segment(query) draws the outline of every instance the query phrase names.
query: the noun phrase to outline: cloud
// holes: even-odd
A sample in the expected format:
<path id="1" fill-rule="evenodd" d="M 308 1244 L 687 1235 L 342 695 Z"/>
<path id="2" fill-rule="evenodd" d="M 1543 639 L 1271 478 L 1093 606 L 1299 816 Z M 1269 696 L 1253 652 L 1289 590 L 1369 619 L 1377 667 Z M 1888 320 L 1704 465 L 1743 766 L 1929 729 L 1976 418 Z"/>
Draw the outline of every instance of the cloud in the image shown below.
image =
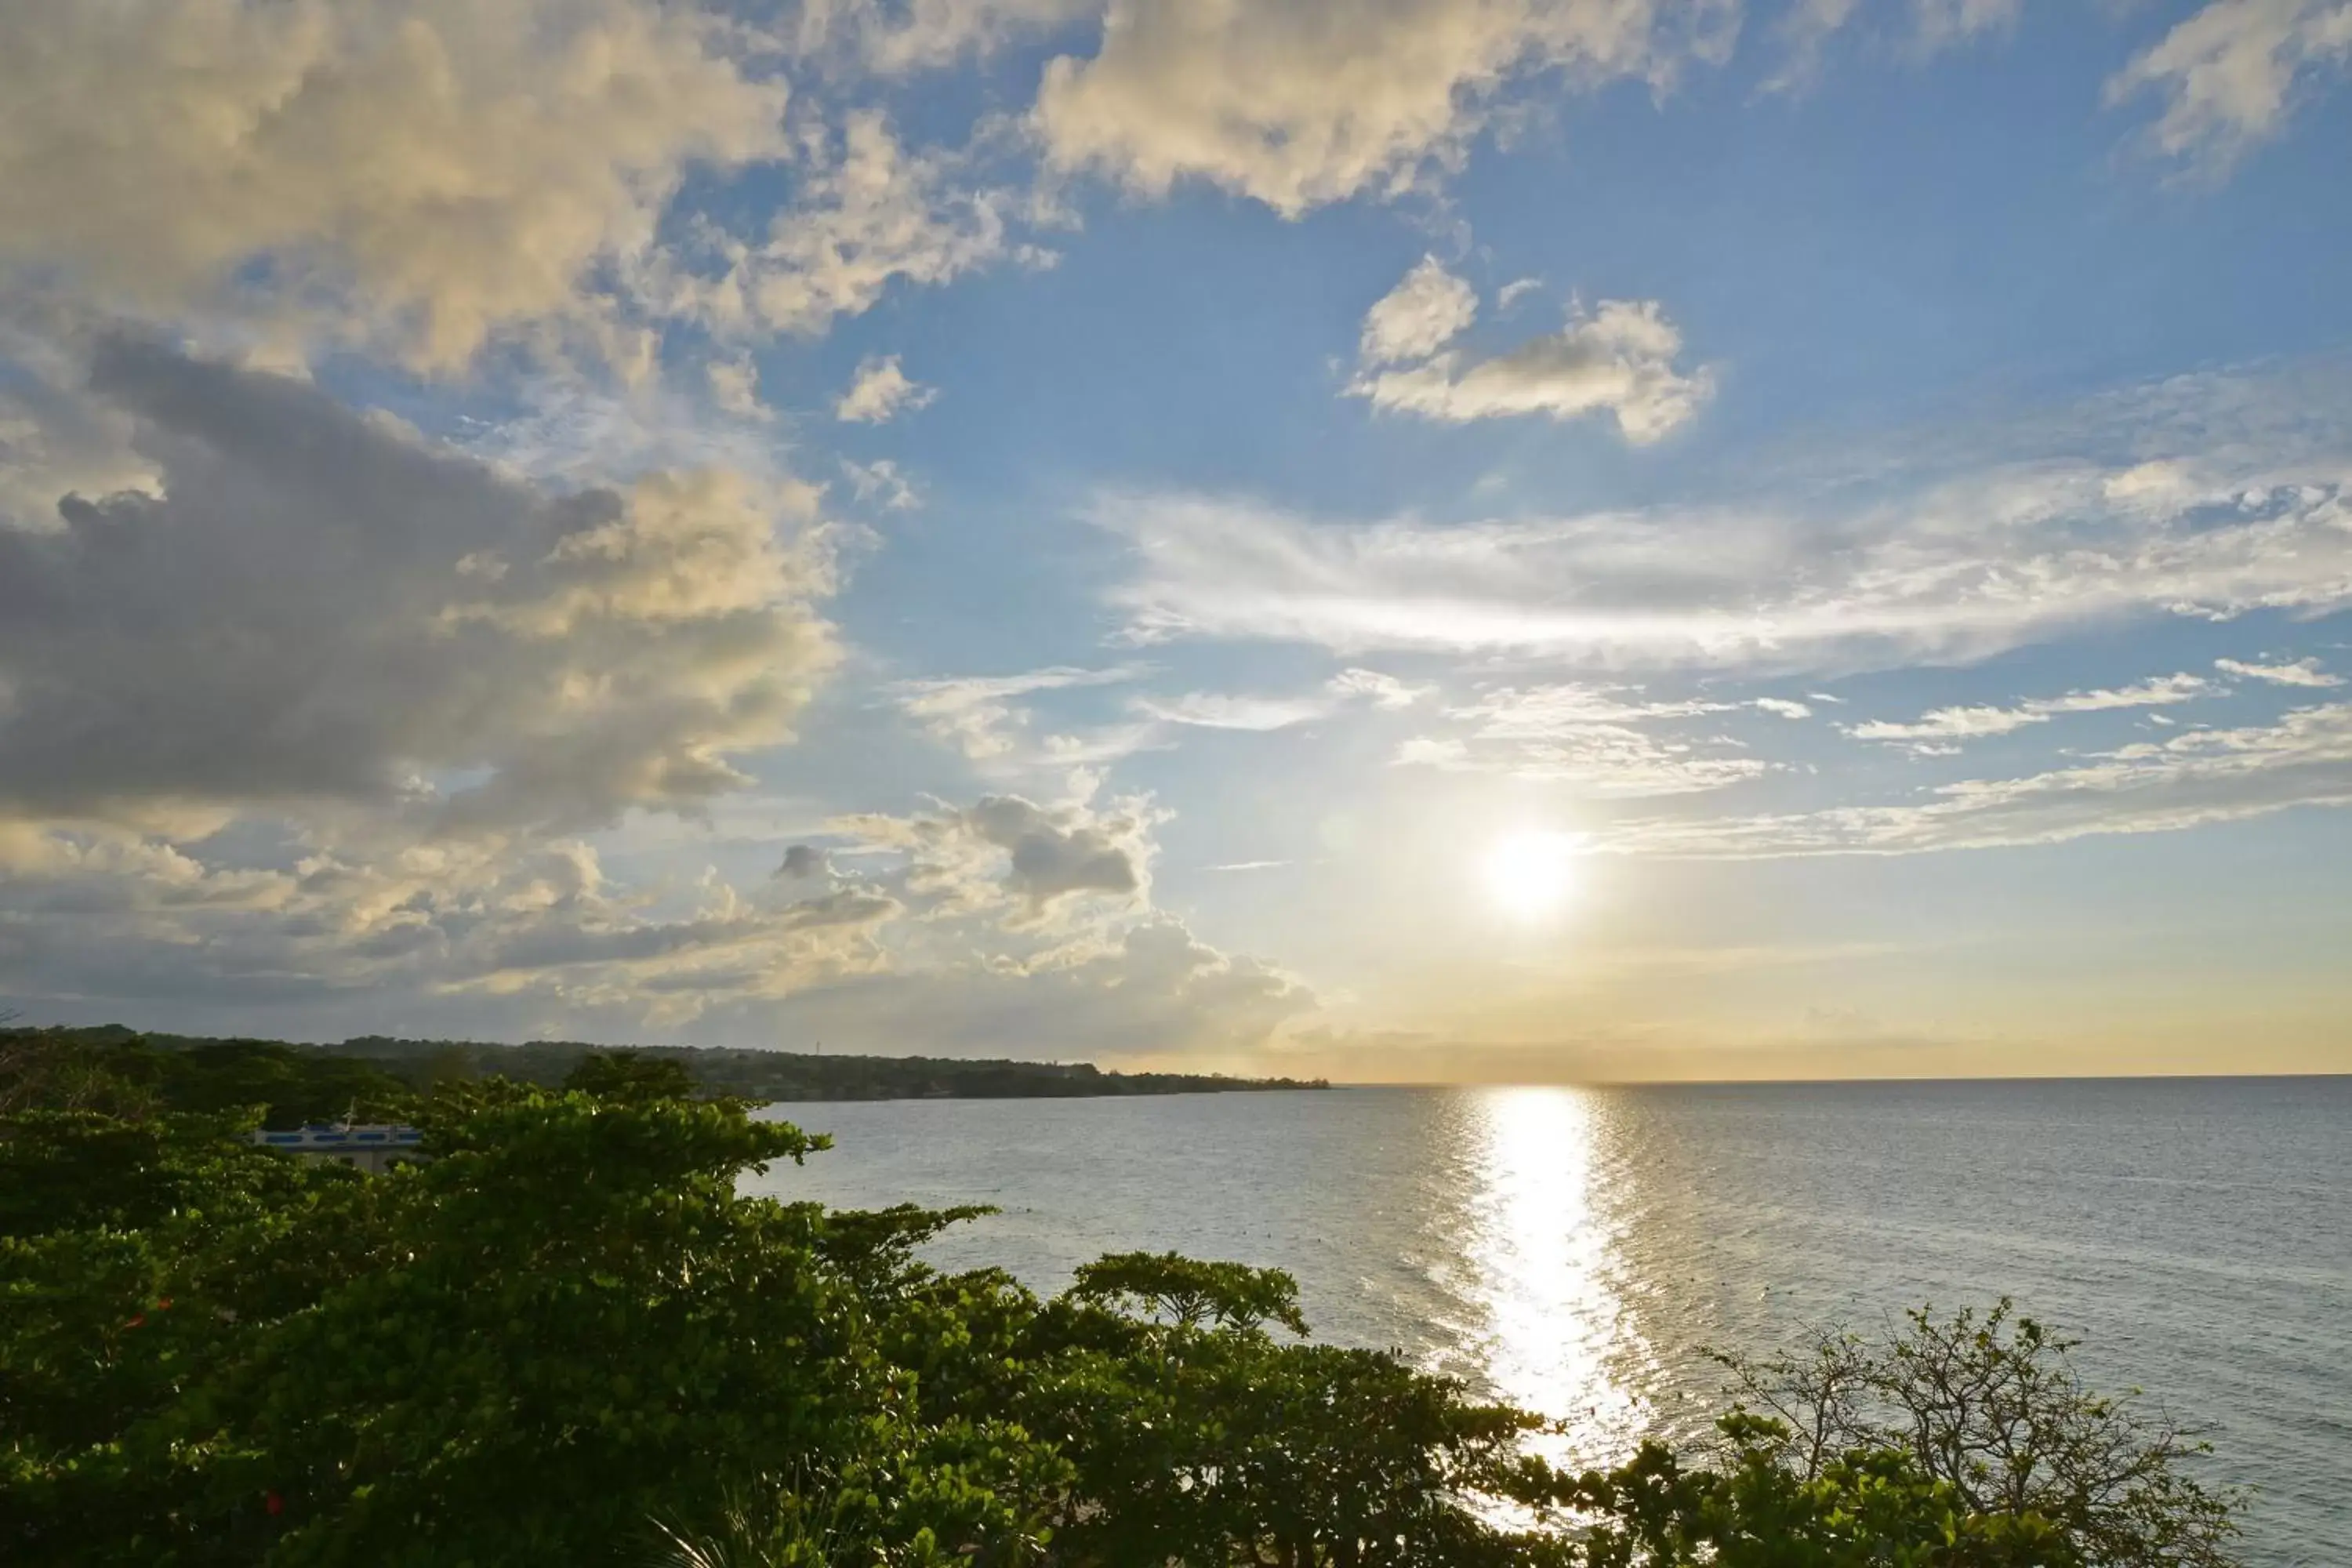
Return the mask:
<path id="1" fill-rule="evenodd" d="M 1328 689 L 1342 698 L 1362 698 L 1380 710 L 1397 710 L 1410 707 L 1434 689 L 1429 686 L 1410 684 L 1381 672 L 1360 668 L 1349 668 L 1334 676 L 1327 684 Z"/>
<path id="2" fill-rule="evenodd" d="M 766 1027 L 791 1031 L 791 1037 L 861 1042 L 866 1049 L 902 1050 L 915 1044 L 929 1054 L 1080 1059 L 1143 1056 L 1181 1066 L 1264 1070 L 1263 1049 L 1318 1006 L 1313 992 L 1297 977 L 1260 960 L 1216 951 L 1171 917 L 1157 913 L 1085 950 L 1041 964 L 970 963 L 853 977 L 806 990 L 761 1015 Z"/>
<path id="3" fill-rule="evenodd" d="M 603 314 L 594 273 L 646 257 L 674 195 L 695 165 L 730 169 L 782 153 L 782 84 L 754 79 L 727 55 L 727 31 L 695 10 L 625 0 L 279 0 L 272 5 L 128 0 L 121 4 L 0 9 L 0 267 L 24 285 L 61 288 L 100 311 L 168 321 L 212 311 L 388 343 L 416 363 L 446 369 L 467 360 L 489 334 L 512 324 Z"/>
<path id="4" fill-rule="evenodd" d="M 1806 703 L 1791 700 L 1765 697 L 1751 700 L 1749 705 L 1759 710 L 1793 721 L 1810 719 L 1812 710 Z"/>
<path id="5" fill-rule="evenodd" d="M 1686 59 L 1719 58 L 1728 44 L 1736 8 L 1706 4 L 1671 20 L 1649 0 L 1349 0 L 1312 5 L 1295 0 L 1110 0 L 1098 51 L 1091 59 L 1065 55 L 1048 63 L 1031 119 L 1052 164 L 1099 170 L 1138 194 L 1158 197 L 1190 178 L 1255 198 L 1286 216 L 1362 194 L 1393 195 L 1412 187 L 1428 170 L 1455 167 L 1493 117 L 1509 83 L 1546 73 L 1580 89 L 1630 77 L 1664 87 Z"/>
<path id="6" fill-rule="evenodd" d="M 2228 675 L 2281 686 L 2315 689 L 2333 688 L 2344 684 L 2344 679 L 2322 669 L 2315 658 L 2308 658 L 2292 663 L 2275 664 L 2250 663 L 2229 658 L 2216 659 L 2216 668 Z"/>
<path id="7" fill-rule="evenodd" d="M 2022 9 L 2022 0 L 1914 0 L 1913 11 L 1918 48 L 1925 54 L 1962 45 L 1987 34 L 2012 29 Z"/>
<path id="8" fill-rule="evenodd" d="M 1502 688 L 1482 693 L 1475 701 L 1445 709 L 1445 716 L 1471 726 L 1466 737 L 1414 737 L 1399 747 L 1393 763 L 1567 783 L 1598 797 L 1636 797 L 1700 793 L 1727 787 L 1771 772 L 1773 763 L 1737 753 L 1727 741 L 1657 734 L 1643 726 L 1728 711 L 1739 705 L 1702 700 L 1627 701 L 1615 690 L 1570 682 L 1530 688 Z"/>
<path id="9" fill-rule="evenodd" d="M 1392 710 L 1407 708 L 1434 690 L 1434 687 L 1412 685 L 1376 671 L 1352 667 L 1329 679 L 1319 689 L 1293 695 L 1191 692 L 1172 698 L 1137 698 L 1132 706 L 1136 711 L 1157 722 L 1182 727 L 1264 732 L 1286 729 L 1333 715 L 1351 702 L 1360 701 L 1375 709 Z"/>
<path id="10" fill-rule="evenodd" d="M 905 884 L 913 899 L 932 900 L 950 913 L 1011 907 L 1017 925 L 1043 925 L 1066 915 L 1068 905 L 1091 900 L 1138 909 L 1148 903 L 1150 862 L 1156 851 L 1150 831 L 1163 818 L 1142 801 L 1120 801 L 1100 810 L 1080 804 L 1045 805 L 1010 795 L 984 796 L 968 808 L 935 803 L 933 808 L 904 818 L 866 813 L 836 818 L 831 828 L 862 847 L 897 852 L 906 858 Z"/>
<path id="11" fill-rule="evenodd" d="M 847 115 L 837 136 L 821 128 L 802 138 L 796 149 L 801 174 L 793 198 L 774 212 L 763 237 L 748 240 L 707 226 L 694 247 L 652 258 L 633 283 L 636 293 L 662 313 L 690 317 L 723 337 L 766 330 L 812 336 L 824 332 L 839 316 L 863 313 L 879 301 L 892 284 L 939 285 L 1007 258 L 1043 265 L 1045 253 L 1012 242 L 1008 226 L 1028 208 L 1009 190 L 972 184 L 966 157 L 946 150 L 910 151 L 901 144 L 880 110 L 858 110 Z"/>
<path id="12" fill-rule="evenodd" d="M 0 374 L 0 523 L 41 531 L 57 526 L 57 501 L 66 494 L 103 495 L 130 491 L 156 495 L 161 485 L 153 464 L 132 448 L 133 421 L 120 410 L 88 395 L 84 359 L 60 346 L 0 327 L 0 363 L 15 374 Z"/>
<path id="13" fill-rule="evenodd" d="M 788 879 L 810 879 L 830 877 L 832 869 L 828 857 L 824 849 L 806 844 L 794 844 L 788 847 L 774 874 L 777 878 Z"/>
<path id="14" fill-rule="evenodd" d="M 1360 340 L 1361 370 L 1348 389 L 1378 407 L 1452 422 L 1539 414 L 1561 420 L 1602 412 L 1613 414 L 1623 436 L 1638 443 L 1654 440 L 1688 418 L 1711 394 L 1712 375 L 1705 368 L 1686 374 L 1675 368 L 1682 349 L 1681 334 L 1653 301 L 1604 300 L 1591 314 L 1573 313 L 1566 328 L 1486 359 L 1444 348 L 1475 321 L 1477 301 L 1467 285 L 1427 257 L 1399 285 L 1367 311 Z"/>
<path id="15" fill-rule="evenodd" d="M 898 355 L 883 357 L 868 356 L 859 363 L 850 386 L 835 405 L 835 416 L 845 422 L 884 423 L 901 412 L 922 408 L 937 398 L 937 389 L 910 381 L 902 374 Z"/>
<path id="16" fill-rule="evenodd" d="M 1609 666 L 1838 669 L 1980 658 L 2075 630 L 2178 615 L 2221 620 L 2264 608 L 2313 616 L 2352 604 L 2352 431 L 2323 420 L 2295 429 L 2291 410 L 2329 407 L 2331 379 L 2186 378 L 2042 419 L 2035 430 L 1969 435 L 1968 444 L 1877 462 L 1865 481 L 1759 488 L 1726 503 L 1456 523 L 1325 521 L 1251 501 L 1182 494 L 1106 494 L 1086 515 L 1129 545 L 1129 574 L 1108 590 L 1136 642 L 1191 637 L 1307 643 L 1347 657 L 1384 650 L 1539 655 Z M 2163 495 L 2110 493 L 2116 479 L 2143 468 L 2158 443 L 2184 477 Z M 2119 459 L 2100 455 L 2116 440 L 2143 448 Z M 2044 458 L 2028 441 L 2059 447 Z"/>
<path id="17" fill-rule="evenodd" d="M 1131 720 L 1030 739 L 1031 715 L 1018 702 L 1037 693 L 1125 683 L 1150 673 L 1146 667 L 1129 665 L 1095 670 L 1058 666 L 1005 677 L 966 677 L 900 682 L 889 689 L 894 702 L 934 738 L 953 746 L 971 759 L 1015 768 L 1096 768 L 1141 751 L 1168 746 L 1182 730 L 1270 732 L 1328 718 L 1354 701 L 1390 710 L 1409 706 L 1433 689 L 1410 685 L 1375 671 L 1349 668 L 1318 689 L 1297 694 L 1187 692 L 1168 696 L 1139 695 L 1127 702 Z"/>
<path id="18" fill-rule="evenodd" d="M 984 58 L 1022 37 L 1098 15 L 1104 0 L 909 0 L 904 5 L 885 5 L 882 0 L 811 0 L 801 7 L 794 44 L 806 56 L 844 49 L 862 67 L 887 78 L 949 67 L 967 58 Z"/>
<path id="19" fill-rule="evenodd" d="M 1524 277 L 1505 284 L 1496 293 L 1496 305 L 1498 310 L 1508 311 L 1519 299 L 1538 290 L 1542 287 L 1542 279 L 1536 277 Z"/>
<path id="20" fill-rule="evenodd" d="M 1429 766 L 1446 772 L 1498 773 L 1517 778 L 1569 784 L 1597 798 L 1641 798 L 1708 792 L 1751 780 L 1770 772 L 1774 765 L 1757 758 L 1711 753 L 1694 742 L 1656 736 L 1627 725 L 1590 725 L 1566 731 L 1548 740 L 1521 742 L 1502 750 L 1481 748 L 1454 738 L 1417 737 L 1400 745 L 1394 764 Z"/>
<path id="21" fill-rule="evenodd" d="M 758 368 L 748 354 L 728 359 L 712 360 L 704 367 L 713 401 L 721 411 L 750 420 L 765 420 L 772 416 L 760 398 Z"/>
<path id="22" fill-rule="evenodd" d="M 1737 705 L 1701 699 L 1624 701 L 1619 688 L 1600 688 L 1579 683 L 1560 683 L 1530 688 L 1501 688 L 1482 694 L 1475 701 L 1446 710 L 1449 716 L 1475 721 L 1484 739 L 1547 739 L 1587 726 L 1675 720 L 1728 711 Z"/>
<path id="23" fill-rule="evenodd" d="M 922 506 L 922 493 L 892 459 L 879 458 L 865 464 L 845 458 L 839 460 L 842 470 L 850 484 L 852 496 L 857 502 L 888 510 L 911 510 Z"/>
<path id="24" fill-rule="evenodd" d="M 1780 69 L 1765 82 L 1763 90 L 1769 93 L 1800 93 L 1811 88 L 1819 77 L 1827 41 L 1847 26 L 1858 9 L 1858 0 L 1797 0 L 1783 16 L 1776 29 L 1787 46 L 1788 55 Z"/>
<path id="25" fill-rule="evenodd" d="M 1368 366 L 1426 359 L 1474 323 L 1477 310 L 1476 296 L 1468 284 L 1451 273 L 1433 257 L 1425 257 L 1392 290 L 1369 308 L 1362 325 L 1359 357 Z"/>
<path id="26" fill-rule="evenodd" d="M 2201 677 L 2179 672 L 2125 688 L 2079 690 L 2053 698 L 2031 700 L 2008 709 L 1987 705 L 1950 707 L 1933 710 L 1910 722 L 1870 721 L 1840 727 L 1854 739 L 1906 744 L 1920 755 L 1952 755 L 1955 742 L 2008 733 L 2028 726 L 2047 722 L 2053 715 L 2170 705 L 2195 700 L 2210 694 L 2213 687 Z"/>
<path id="27" fill-rule="evenodd" d="M 1623 852 L 1696 858 L 1759 858 L 1821 854 L 1893 854 L 2051 844 L 2089 836 L 2175 831 L 2305 806 L 2352 805 L 2352 703 L 2297 709 L 2268 725 L 2189 732 L 2099 755 L 2079 765 L 2007 780 L 1972 780 L 1938 786 L 1916 805 L 1837 807 L 1794 816 L 1626 823 L 1597 840 L 1599 847 Z"/>
<path id="28" fill-rule="evenodd" d="M 1142 671 L 1133 665 L 1094 669 L 1057 666 L 1002 677 L 961 677 L 901 681 L 887 690 L 898 708 L 935 739 L 951 745 L 974 761 L 1006 756 L 1019 747 L 1029 715 L 1013 706 L 1014 700 L 1042 692 L 1120 684 L 1135 679 Z"/>
<path id="29" fill-rule="evenodd" d="M 0 828 L 0 984 L 17 995 L 133 1009 L 199 1028 L 207 1017 L 232 1025 L 272 1009 L 291 1034 L 364 1027 L 395 1000 L 404 1019 L 498 1020 L 521 1033 L 533 1016 L 625 1021 L 618 1032 L 677 1025 L 718 1005 L 763 1003 L 880 964 L 875 934 L 904 911 L 896 900 L 871 888 L 828 886 L 807 897 L 747 900 L 707 879 L 693 907 L 667 916 L 648 913 L 644 894 L 609 885 L 593 849 L 581 841 L 378 837 L 370 854 L 344 846 L 300 848 L 279 867 L 241 867 L 197 858 L 232 853 L 226 842 L 189 849 L 106 829 Z"/>
<path id="30" fill-rule="evenodd" d="M 778 743 L 837 657 L 831 631 L 812 607 L 835 586 L 828 536 L 815 517 L 772 512 L 775 499 L 723 471 L 649 475 L 625 490 L 542 491 L 337 405 L 314 386 L 119 339 L 100 349 L 89 375 L 93 396 L 131 423 L 133 447 L 155 466 L 160 493 L 61 498 L 53 531 L 0 531 L 0 814 L 125 820 L 340 805 L 430 812 L 450 824 L 595 826 L 631 806 L 687 810 L 743 782 L 729 755 Z"/>
<path id="31" fill-rule="evenodd" d="M 2284 129 L 2300 97 L 2307 96 L 2324 75 L 2341 71 L 2352 58 L 2352 6 L 2340 0 L 2217 0 L 2177 25 L 2111 79 L 2105 89 L 2110 106 L 2152 91 L 2163 101 L 2163 111 L 2148 134 L 2159 152 L 2217 174 Z"/>
<path id="32" fill-rule="evenodd" d="M 313 848 L 279 866 L 237 868 L 131 834 L 0 823 L 0 989 L 52 1011 L 108 1013 L 190 1029 L 267 1026 L 299 1037 L 377 1030 L 392 1007 L 404 1031 L 484 1038 L 555 1032 L 572 1038 L 672 1038 L 741 1046 L 814 1038 L 856 1049 L 1095 1058 L 1107 1051 L 1245 1055 L 1316 1005 L 1311 991 L 1272 965 L 1213 950 L 1147 902 L 1152 811 L 1130 802 L 1100 812 L 992 796 L 967 807 L 840 824 L 860 860 L 885 849 L 898 864 L 877 874 L 844 877 L 820 847 L 796 843 L 761 892 L 747 896 L 706 873 L 688 907 L 656 914 L 650 889 L 610 883 L 593 847 L 577 840 L 414 839 L 370 857 Z"/>
<path id="33" fill-rule="evenodd" d="M 471 941 L 460 957 L 475 972 L 464 982 L 508 990 L 554 972 L 592 972 L 607 988 L 661 984 L 667 989 L 709 985 L 715 991 L 748 989 L 749 963 L 780 969 L 778 950 L 805 932 L 851 932 L 863 939 L 901 910 L 896 900 L 856 888 L 844 888 L 774 909 L 758 910 L 739 906 L 730 898 L 721 910 L 678 921 L 586 920 L 535 919 L 490 941 Z M 794 979 L 802 984 L 815 977 L 804 969 Z M 793 987 L 773 983 L 782 976 L 770 975 L 777 993 Z"/>
<path id="34" fill-rule="evenodd" d="M 1856 739 L 1894 742 L 1946 742 L 2005 734 L 2030 725 L 2046 722 L 2049 716 L 2044 712 L 1981 705 L 1935 710 L 1913 722 L 1871 721 L 1844 727 L 1847 733 Z M 1925 754 L 1939 755 L 1953 754 L 1950 746 L 1931 744 L 1918 749 Z"/>
<path id="35" fill-rule="evenodd" d="M 1820 77 L 1829 41 L 1853 23 L 1862 9 L 1855 0 L 1798 0 L 1782 16 L 1774 30 L 1787 50 L 1780 67 L 1763 84 L 1764 92 L 1799 94 L 1812 88 Z M 2022 9 L 2022 0 L 1911 0 L 1906 8 L 1910 32 L 1903 51 L 1919 59 L 1968 44 L 1988 35 L 2013 30 Z"/>
<path id="36" fill-rule="evenodd" d="M 1186 727 L 1263 732 L 1289 728 L 1324 717 L 1331 710 L 1329 702 L 1315 698 L 1290 698 L 1196 692 L 1168 699 L 1138 699 L 1135 710 L 1160 721 Z"/>

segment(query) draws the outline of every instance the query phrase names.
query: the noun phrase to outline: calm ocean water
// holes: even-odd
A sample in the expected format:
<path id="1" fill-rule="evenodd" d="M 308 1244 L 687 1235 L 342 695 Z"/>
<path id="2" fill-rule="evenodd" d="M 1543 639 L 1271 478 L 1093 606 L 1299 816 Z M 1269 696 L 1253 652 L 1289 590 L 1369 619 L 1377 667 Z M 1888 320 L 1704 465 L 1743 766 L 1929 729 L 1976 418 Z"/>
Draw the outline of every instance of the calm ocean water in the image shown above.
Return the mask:
<path id="1" fill-rule="evenodd" d="M 2098 1387 L 2143 1387 L 2179 1415 L 2216 1424 L 2214 1477 L 2261 1485 L 2249 1526 L 2248 1560 L 2269 1568 L 2352 1565 L 2352 1079 L 1564 1089 L 1395 1089 L 1063 1101 L 929 1101 L 778 1107 L 773 1113 L 836 1137 L 836 1149 L 763 1179 L 762 1189 L 849 1206 L 988 1201 L 1003 1207 L 935 1248 L 942 1266 L 1002 1263 L 1040 1289 L 1059 1289 L 1074 1266 L 1109 1249 L 1163 1248 L 1290 1269 L 1319 1338 L 1388 1347 L 1570 1422 L 1573 1457 L 1605 1461 L 1648 1432 L 1684 1433 L 1705 1419 L 1718 1383 L 1698 1347 L 1772 1347 L 1797 1325 L 1837 1320 L 1867 1329 L 1912 1304 L 1984 1304 L 2001 1295 L 2086 1341 L 2077 1359 Z"/>

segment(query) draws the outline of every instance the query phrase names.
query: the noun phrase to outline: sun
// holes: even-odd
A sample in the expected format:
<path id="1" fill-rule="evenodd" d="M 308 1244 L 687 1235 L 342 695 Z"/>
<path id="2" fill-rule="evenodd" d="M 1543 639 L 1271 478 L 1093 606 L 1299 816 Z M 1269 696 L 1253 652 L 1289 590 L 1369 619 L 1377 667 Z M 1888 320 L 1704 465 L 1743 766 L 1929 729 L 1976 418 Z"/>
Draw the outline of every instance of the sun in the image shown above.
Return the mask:
<path id="1" fill-rule="evenodd" d="M 1482 867 L 1484 883 L 1489 897 L 1503 912 L 1523 921 L 1539 920 L 1559 911 L 1576 891 L 1580 843 L 1575 836 L 1551 831 L 1530 830 L 1515 833 L 1497 840 L 1486 853 Z"/>

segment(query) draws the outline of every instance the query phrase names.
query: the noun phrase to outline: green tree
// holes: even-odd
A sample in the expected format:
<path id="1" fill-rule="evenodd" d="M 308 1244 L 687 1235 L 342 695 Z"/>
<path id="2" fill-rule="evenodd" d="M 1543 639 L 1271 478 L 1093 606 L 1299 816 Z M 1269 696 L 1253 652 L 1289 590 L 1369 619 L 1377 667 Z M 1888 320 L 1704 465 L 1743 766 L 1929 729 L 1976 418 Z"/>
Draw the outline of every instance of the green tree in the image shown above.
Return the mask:
<path id="1" fill-rule="evenodd" d="M 1982 1314 L 1968 1309 L 1944 1318 L 1925 1308 L 1909 1311 L 1901 1329 L 1875 1342 L 1839 1330 L 1822 1331 L 1800 1352 L 1762 1359 L 1718 1354 L 1741 1404 L 1783 1422 L 1790 1435 L 1780 1461 L 1800 1479 L 1813 1479 L 1857 1450 L 1900 1452 L 1921 1476 L 1945 1489 L 1966 1515 L 2046 1520 L 2090 1568 L 2219 1568 L 2231 1563 L 2242 1497 L 2204 1488 L 2186 1468 L 2208 1449 L 2200 1432 L 2133 1395 L 2105 1396 L 2086 1388 L 2071 1363 L 2074 1341 L 2054 1334 L 2004 1299 Z"/>
<path id="2" fill-rule="evenodd" d="M 0 1116 L 37 1110 L 93 1111 L 118 1117 L 138 1118 L 162 1107 L 160 1058 L 135 1037 L 124 1041 L 97 1041 L 76 1030 L 0 1028 Z"/>
<path id="3" fill-rule="evenodd" d="M 628 1052 L 598 1052 L 585 1056 L 566 1074 L 562 1088 L 606 1099 L 644 1100 L 690 1098 L 696 1089 L 691 1072 L 682 1061 Z"/>
<path id="4" fill-rule="evenodd" d="M 1894 1449 L 1856 1450 L 1813 1464 L 1792 1463 L 1795 1436 L 1781 1421 L 1733 1412 L 1718 1423 L 1727 1446 L 1717 1465 L 1691 1467 L 1663 1444 L 1646 1443 L 1633 1460 L 1612 1471 L 1581 1477 L 1563 1499 L 1593 1521 L 1578 1544 L 1582 1568 L 2082 1568 L 2085 1559 L 2049 1521 L 2032 1513 L 1987 1514 L 1971 1511 L 1950 1486 L 1924 1473 L 1908 1455 Z"/>

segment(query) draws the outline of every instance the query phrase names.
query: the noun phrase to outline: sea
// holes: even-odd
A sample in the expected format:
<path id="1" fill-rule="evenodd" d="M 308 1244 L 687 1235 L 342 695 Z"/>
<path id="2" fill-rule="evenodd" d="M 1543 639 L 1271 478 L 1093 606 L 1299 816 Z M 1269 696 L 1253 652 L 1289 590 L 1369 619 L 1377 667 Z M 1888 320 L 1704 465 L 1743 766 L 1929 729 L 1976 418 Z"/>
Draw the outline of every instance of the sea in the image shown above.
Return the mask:
<path id="1" fill-rule="evenodd" d="M 758 1190 L 842 1206 L 989 1203 L 1001 1212 L 952 1231 L 929 1251 L 941 1268 L 1001 1265 L 1044 1292 L 1105 1251 L 1162 1249 L 1289 1270 L 1318 1338 L 1385 1349 L 1565 1422 L 1561 1458 L 1590 1464 L 1622 1458 L 1646 1435 L 1688 1437 L 1720 1406 L 1721 1376 L 1705 1349 L 1767 1352 L 1823 1325 L 1878 1332 L 1913 1306 L 1985 1308 L 2000 1299 L 2082 1342 L 2074 1358 L 2087 1382 L 2210 1427 L 2202 1479 L 2254 1488 L 2242 1552 L 2255 1568 L 2352 1568 L 2352 1077 L 1580 1088 L 1387 1088 L 1058 1100 L 930 1100 L 774 1106 L 765 1113 L 835 1137 L 835 1148 L 753 1179 Z"/>

